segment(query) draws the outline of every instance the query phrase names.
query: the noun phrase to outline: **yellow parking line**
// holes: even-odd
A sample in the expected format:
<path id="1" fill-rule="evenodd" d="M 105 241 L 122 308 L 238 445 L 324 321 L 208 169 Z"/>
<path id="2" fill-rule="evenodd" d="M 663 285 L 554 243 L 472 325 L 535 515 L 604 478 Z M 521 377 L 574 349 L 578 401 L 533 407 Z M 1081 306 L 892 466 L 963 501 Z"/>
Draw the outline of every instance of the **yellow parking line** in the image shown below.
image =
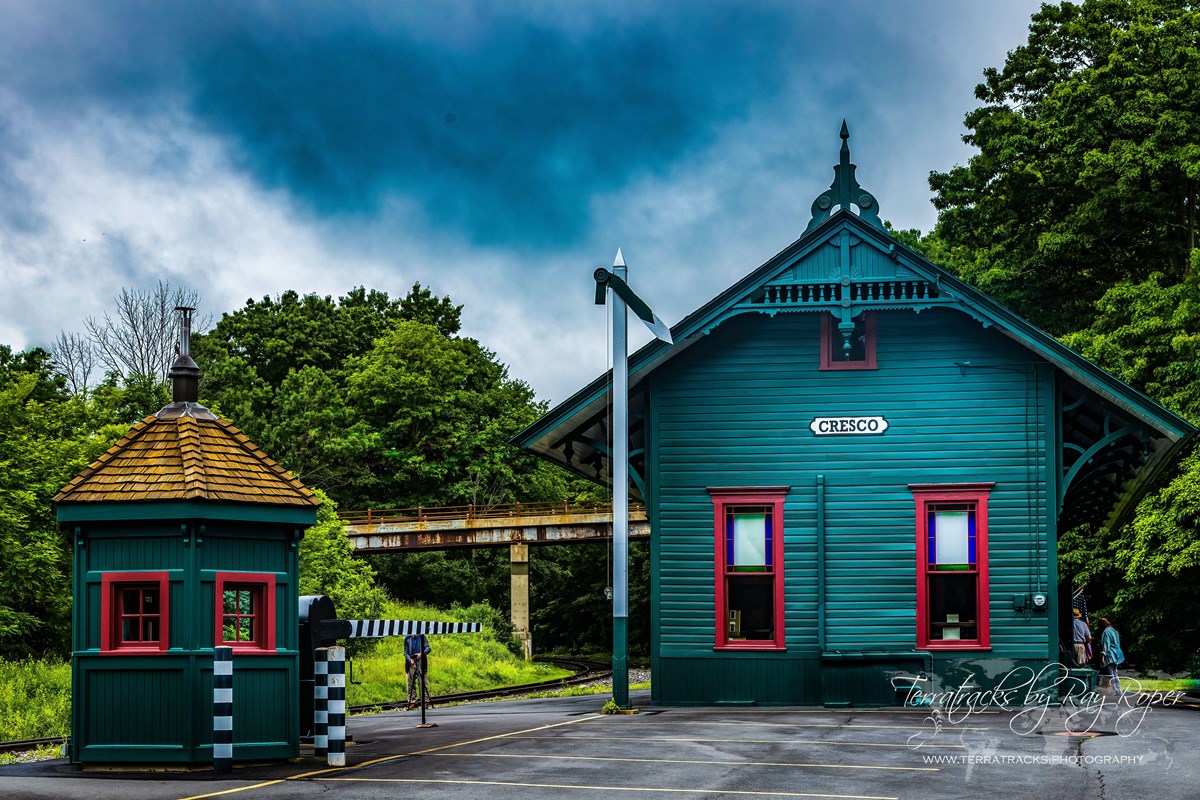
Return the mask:
<path id="1" fill-rule="evenodd" d="M 523 788 L 537 788 L 563 790 L 589 790 L 611 792 L 647 792 L 738 795 L 765 797 L 789 797 L 822 798 L 838 800 L 900 800 L 896 797 L 859 795 L 758 791 L 723 789 L 636 787 L 588 785 L 448 779 L 412 778 L 371 778 L 337 777 L 316 779 L 324 781 L 383 782 L 393 783 L 430 784 L 444 784 L 464 786 L 499 786 Z"/>
<path id="2" fill-rule="evenodd" d="M 644 737 L 628 736 L 624 737 L 594 736 L 558 736 L 554 737 L 532 736 L 518 736 L 512 738 L 523 739 L 550 739 L 558 741 L 580 741 L 599 740 L 711 743 L 745 743 L 787 745 L 799 744 L 812 745 L 891 747 L 914 749 L 914 746 L 906 743 L 890 743 L 822 740 L 771 739 L 767 740 L 753 739 L 737 739 L 686 737 Z M 935 747 L 964 749 L 966 745 L 941 744 L 930 741 L 922 743 L 923 748 Z"/>
<path id="3" fill-rule="evenodd" d="M 448 757 L 511 758 L 525 760 L 537 759 L 580 760 L 614 762 L 657 763 L 735 766 L 756 766 L 875 770 L 934 772 L 941 770 L 934 767 L 911 767 L 783 762 L 768 762 L 721 760 L 668 759 L 622 757 L 513 754 L 509 753 L 437 753 L 438 757 Z"/>
<path id="4" fill-rule="evenodd" d="M 250 790 L 269 786 L 284 782 L 286 779 L 279 779 L 241 787 L 188 797 L 181 800 L 202 800 L 202 798 L 207 798 Z"/>

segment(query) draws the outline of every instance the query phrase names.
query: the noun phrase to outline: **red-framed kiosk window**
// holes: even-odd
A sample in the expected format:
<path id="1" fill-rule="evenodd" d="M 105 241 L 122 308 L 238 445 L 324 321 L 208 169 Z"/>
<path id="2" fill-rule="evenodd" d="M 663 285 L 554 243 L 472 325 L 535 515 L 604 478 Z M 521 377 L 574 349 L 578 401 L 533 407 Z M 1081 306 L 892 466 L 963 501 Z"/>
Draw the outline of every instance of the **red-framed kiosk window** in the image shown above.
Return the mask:
<path id="1" fill-rule="evenodd" d="M 151 654 L 166 651 L 169 647 L 169 578 L 167 572 L 105 572 L 101 580 L 101 651 L 114 654 Z"/>
<path id="2" fill-rule="evenodd" d="M 850 349 L 848 353 L 845 348 L 845 339 L 838 330 L 838 320 L 833 314 L 825 313 L 821 315 L 821 370 L 877 370 L 876 349 L 876 322 L 874 313 L 867 311 L 853 319 L 854 329 L 849 339 Z"/>
<path id="3" fill-rule="evenodd" d="M 911 485 L 916 507 L 917 573 L 917 647 L 932 650 L 973 650 L 990 649 L 987 526 L 987 502 L 993 483 Z"/>
<path id="4" fill-rule="evenodd" d="M 783 519 L 783 501 L 789 487 L 716 487 L 708 489 L 714 506 L 716 649 L 743 650 L 785 650 L 784 608 Z"/>
<path id="5" fill-rule="evenodd" d="M 239 650 L 275 651 L 276 647 L 275 606 L 275 575 L 271 573 L 244 573 L 222 572 L 215 575 L 215 645 L 232 647 Z"/>

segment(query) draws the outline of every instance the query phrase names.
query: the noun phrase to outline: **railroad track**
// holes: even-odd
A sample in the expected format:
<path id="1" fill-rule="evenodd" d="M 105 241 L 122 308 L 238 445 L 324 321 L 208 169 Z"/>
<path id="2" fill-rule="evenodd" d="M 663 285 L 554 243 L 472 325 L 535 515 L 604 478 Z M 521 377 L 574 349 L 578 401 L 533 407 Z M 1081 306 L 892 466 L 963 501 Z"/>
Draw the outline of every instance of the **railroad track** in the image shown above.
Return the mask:
<path id="1" fill-rule="evenodd" d="M 435 706 L 456 703 L 498 698 L 556 689 L 605 679 L 611 676 L 611 664 L 578 659 L 538 659 L 545 662 L 571 670 L 574 674 L 567 678 L 481 691 L 432 696 L 429 701 Z M 23 752 L 46 746 L 60 746 L 66 741 L 66 737 L 50 737 L 44 738 L 0 743 L 0 753 Z M 383 711 L 407 708 L 406 700 L 387 703 L 347 707 L 350 714 L 374 711 Z"/>
<path id="2" fill-rule="evenodd" d="M 575 673 L 571 677 L 534 683 L 480 691 L 434 696 L 430 698 L 431 705 L 439 705 L 499 698 L 550 690 L 606 679 L 611 676 L 611 665 L 606 663 L 575 659 L 540 659 L 538 660 L 571 670 Z M 388 703 L 347 707 L 350 714 L 377 711 L 397 710 L 407 708 L 407 701 L 397 701 Z"/>

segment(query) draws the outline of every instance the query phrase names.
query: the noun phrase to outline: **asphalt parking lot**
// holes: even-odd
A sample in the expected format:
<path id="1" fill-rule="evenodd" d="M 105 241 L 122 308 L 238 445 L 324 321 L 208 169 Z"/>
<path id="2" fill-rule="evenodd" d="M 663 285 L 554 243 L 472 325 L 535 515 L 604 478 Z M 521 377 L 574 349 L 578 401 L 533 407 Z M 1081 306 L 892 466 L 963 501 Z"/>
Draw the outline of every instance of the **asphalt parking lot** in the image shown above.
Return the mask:
<path id="1" fill-rule="evenodd" d="M 350 729 L 355 738 L 345 769 L 330 769 L 311 756 L 283 765 L 239 766 L 230 777 L 216 781 L 209 771 L 137 774 L 82 772 L 60 761 L 0 768 L 0 797 L 115 799 L 223 797 L 250 800 L 319 797 L 356 799 L 403 796 L 411 800 L 453 797 L 512 800 L 662 797 L 678 798 L 839 798 L 869 800 L 960 798 L 976 793 L 1003 798 L 1200 798 L 1200 713 L 1196 709 L 1112 707 L 1071 718 L 1069 710 L 1052 709 L 1044 713 L 978 712 L 952 717 L 918 710 L 791 708 L 650 708 L 644 693 L 633 693 L 638 715 L 598 715 L 604 696 L 512 701 L 438 709 L 429 714 L 438 727 L 418 730 L 416 711 L 351 718 Z"/>

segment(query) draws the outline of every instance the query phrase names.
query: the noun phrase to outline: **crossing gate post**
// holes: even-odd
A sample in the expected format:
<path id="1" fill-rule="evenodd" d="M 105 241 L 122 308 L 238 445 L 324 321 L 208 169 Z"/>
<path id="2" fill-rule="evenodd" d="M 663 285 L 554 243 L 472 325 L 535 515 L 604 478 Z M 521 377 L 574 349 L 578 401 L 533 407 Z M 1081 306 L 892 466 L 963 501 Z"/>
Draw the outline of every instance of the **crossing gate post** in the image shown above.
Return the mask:
<path id="1" fill-rule="evenodd" d="M 226 646 L 218 646 L 214 648 L 213 663 L 213 774 L 225 775 L 232 773 L 233 747 L 233 648 Z"/>
<path id="2" fill-rule="evenodd" d="M 345 767 L 346 712 L 345 689 L 345 647 L 334 646 L 328 648 L 328 745 L 327 762 L 329 766 Z"/>
<path id="3" fill-rule="evenodd" d="M 424 728 L 438 727 L 436 723 L 431 723 L 426 721 L 427 692 L 428 686 L 426 668 L 427 666 L 425 656 L 419 660 L 418 667 L 420 672 L 419 681 L 419 685 L 421 693 L 421 722 L 415 727 Z"/>
<path id="4" fill-rule="evenodd" d="M 319 648 L 314 651 L 314 706 L 313 725 L 314 755 L 320 757 L 328 754 L 328 648 Z"/>

